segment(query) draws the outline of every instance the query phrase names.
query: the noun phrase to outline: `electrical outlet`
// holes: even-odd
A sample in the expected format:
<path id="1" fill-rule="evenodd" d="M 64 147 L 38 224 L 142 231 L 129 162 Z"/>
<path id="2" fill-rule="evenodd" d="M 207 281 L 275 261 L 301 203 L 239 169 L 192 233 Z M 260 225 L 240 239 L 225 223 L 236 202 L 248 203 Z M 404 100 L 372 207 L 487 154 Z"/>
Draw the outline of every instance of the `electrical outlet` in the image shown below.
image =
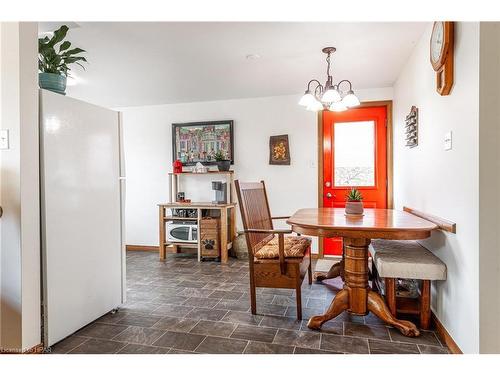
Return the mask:
<path id="1" fill-rule="evenodd" d="M 8 150 L 9 148 L 9 131 L 6 129 L 1 129 L 0 132 L 0 150 Z"/>
<path id="2" fill-rule="evenodd" d="M 444 140 L 444 150 L 447 151 L 452 149 L 452 131 L 445 133 Z"/>

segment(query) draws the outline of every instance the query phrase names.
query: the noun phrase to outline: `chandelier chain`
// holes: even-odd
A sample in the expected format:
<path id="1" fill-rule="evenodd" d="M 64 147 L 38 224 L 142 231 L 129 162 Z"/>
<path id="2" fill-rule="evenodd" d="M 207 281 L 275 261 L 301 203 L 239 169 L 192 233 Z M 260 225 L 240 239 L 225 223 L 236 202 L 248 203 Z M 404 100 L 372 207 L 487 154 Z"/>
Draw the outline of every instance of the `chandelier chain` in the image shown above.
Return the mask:
<path id="1" fill-rule="evenodd" d="M 327 62 L 327 75 L 329 78 L 330 74 L 330 59 L 331 53 L 328 53 L 327 56 L 326 60 Z"/>

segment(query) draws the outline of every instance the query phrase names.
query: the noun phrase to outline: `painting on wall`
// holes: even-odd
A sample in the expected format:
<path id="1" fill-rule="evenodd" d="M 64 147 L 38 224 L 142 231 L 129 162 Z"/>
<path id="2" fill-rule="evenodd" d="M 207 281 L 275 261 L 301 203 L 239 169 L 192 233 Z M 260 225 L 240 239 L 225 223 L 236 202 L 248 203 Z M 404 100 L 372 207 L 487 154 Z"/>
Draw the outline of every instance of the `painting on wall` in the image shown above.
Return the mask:
<path id="1" fill-rule="evenodd" d="M 195 122 L 189 123 L 176 123 L 172 124 L 172 140 L 173 160 L 180 160 L 184 166 L 195 165 L 198 161 L 205 165 L 215 165 L 215 155 L 220 151 L 226 159 L 234 163 L 233 134 L 233 120 L 227 120 L 225 121 Z"/>
<path id="2" fill-rule="evenodd" d="M 271 136 L 269 144 L 270 146 L 270 155 L 269 164 L 274 165 L 290 165 L 290 155 L 289 146 L 288 135 L 278 135 L 276 136 Z"/>

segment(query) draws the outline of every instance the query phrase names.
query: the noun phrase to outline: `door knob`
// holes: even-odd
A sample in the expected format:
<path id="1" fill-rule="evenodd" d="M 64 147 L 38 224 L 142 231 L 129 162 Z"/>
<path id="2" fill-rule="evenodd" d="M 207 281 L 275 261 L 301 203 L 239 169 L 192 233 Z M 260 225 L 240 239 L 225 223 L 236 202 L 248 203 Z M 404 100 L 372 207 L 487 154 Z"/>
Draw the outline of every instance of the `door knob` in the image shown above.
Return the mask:
<path id="1" fill-rule="evenodd" d="M 332 194 L 328 192 L 326 195 L 326 197 L 330 199 L 331 197 L 332 199 Z"/>

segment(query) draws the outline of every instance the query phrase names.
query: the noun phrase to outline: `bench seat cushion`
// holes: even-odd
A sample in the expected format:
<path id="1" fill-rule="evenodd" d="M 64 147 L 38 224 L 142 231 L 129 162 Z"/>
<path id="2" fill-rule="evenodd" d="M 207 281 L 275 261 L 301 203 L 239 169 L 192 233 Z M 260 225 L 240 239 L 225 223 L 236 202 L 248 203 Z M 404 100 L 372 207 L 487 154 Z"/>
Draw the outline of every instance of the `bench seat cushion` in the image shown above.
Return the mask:
<path id="1" fill-rule="evenodd" d="M 284 253 L 286 258 L 302 258 L 311 244 L 311 239 L 307 237 L 299 236 L 289 236 L 284 238 Z M 276 236 L 267 243 L 255 253 L 255 257 L 259 259 L 272 259 L 279 258 L 279 251 L 278 236 Z"/>
<path id="2" fill-rule="evenodd" d="M 446 272 L 446 266 L 438 257 L 415 241 L 379 240 L 372 240 L 370 247 L 370 251 L 374 259 L 374 263 L 378 273 L 381 277 L 396 278 L 402 278 L 426 280 L 445 280 L 447 275 Z"/>

